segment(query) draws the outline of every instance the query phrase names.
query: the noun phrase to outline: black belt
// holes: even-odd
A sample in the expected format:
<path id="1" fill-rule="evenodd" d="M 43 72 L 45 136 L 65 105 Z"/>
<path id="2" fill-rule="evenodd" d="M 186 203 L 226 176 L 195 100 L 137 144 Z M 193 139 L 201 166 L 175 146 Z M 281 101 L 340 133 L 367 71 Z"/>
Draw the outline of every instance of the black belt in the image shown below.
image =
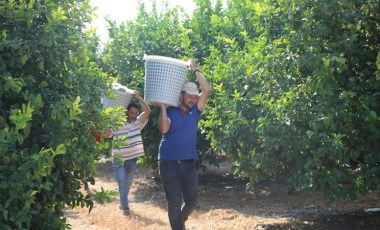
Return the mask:
<path id="1" fill-rule="evenodd" d="M 192 159 L 190 160 L 159 160 L 162 162 L 170 162 L 180 164 L 193 162 L 196 161 Z"/>

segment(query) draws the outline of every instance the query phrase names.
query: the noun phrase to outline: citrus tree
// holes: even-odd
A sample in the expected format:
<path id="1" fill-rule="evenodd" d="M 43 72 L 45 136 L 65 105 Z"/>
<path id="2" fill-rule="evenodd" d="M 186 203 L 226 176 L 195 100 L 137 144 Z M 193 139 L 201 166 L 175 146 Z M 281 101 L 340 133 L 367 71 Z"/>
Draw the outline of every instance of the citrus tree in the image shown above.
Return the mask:
<path id="1" fill-rule="evenodd" d="M 92 207 L 93 199 L 81 193 L 80 188 L 88 182 L 94 183 L 95 167 L 100 155 L 107 153 L 108 142 L 97 143 L 92 133 L 101 133 L 106 124 L 117 124 L 118 111 L 111 113 L 110 109 L 105 111 L 101 107 L 99 97 L 105 93 L 107 76 L 100 70 L 95 62 L 99 39 L 94 35 L 94 31 L 85 31 L 85 24 L 90 22 L 93 9 L 89 5 L 89 1 L 67 0 L 63 1 L 0 1 L 0 160 L 0 224 L 2 229 L 63 229 L 68 227 L 61 215 L 65 206 L 85 206 Z"/>
<path id="2" fill-rule="evenodd" d="M 271 179 L 287 181 L 291 187 L 298 189 L 310 188 L 323 191 L 328 198 L 356 198 L 357 194 L 364 194 L 377 188 L 379 181 L 380 117 L 379 91 L 380 87 L 379 68 L 379 3 L 375 1 L 285 1 L 228 1 L 227 11 L 240 12 L 243 17 L 246 11 L 254 12 L 256 20 L 250 25 L 240 27 L 244 40 L 244 46 L 236 39 L 225 38 L 224 43 L 228 50 L 223 54 L 220 49 L 214 49 L 206 60 L 208 68 L 213 74 L 213 95 L 212 100 L 215 105 L 208 114 L 206 125 L 210 130 L 209 135 L 215 148 L 227 154 L 235 163 L 235 173 L 250 178 L 252 186 L 256 182 Z M 256 29 L 257 35 L 252 36 L 252 29 Z M 246 21 L 246 18 L 237 19 L 233 21 Z"/>

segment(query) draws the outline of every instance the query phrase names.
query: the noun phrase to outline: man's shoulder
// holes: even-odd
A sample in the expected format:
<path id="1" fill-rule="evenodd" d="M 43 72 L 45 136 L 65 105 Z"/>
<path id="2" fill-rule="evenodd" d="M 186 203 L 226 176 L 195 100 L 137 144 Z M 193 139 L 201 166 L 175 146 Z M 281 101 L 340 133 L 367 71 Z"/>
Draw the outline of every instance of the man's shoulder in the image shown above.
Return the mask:
<path id="1" fill-rule="evenodd" d="M 180 110 L 179 107 L 175 107 L 171 106 L 167 108 L 167 113 L 179 112 L 178 111 Z"/>
<path id="2" fill-rule="evenodd" d="M 201 111 L 197 105 L 196 105 L 192 108 L 192 112 L 195 112 L 199 114 L 202 114 L 202 109 Z"/>

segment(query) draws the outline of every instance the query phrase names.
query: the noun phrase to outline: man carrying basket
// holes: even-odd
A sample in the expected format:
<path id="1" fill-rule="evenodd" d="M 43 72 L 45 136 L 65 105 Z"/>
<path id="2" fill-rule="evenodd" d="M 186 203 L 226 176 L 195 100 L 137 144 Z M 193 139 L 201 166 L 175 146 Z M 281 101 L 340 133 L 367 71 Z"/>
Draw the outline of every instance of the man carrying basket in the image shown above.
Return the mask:
<path id="1" fill-rule="evenodd" d="M 198 203 L 198 176 L 195 167 L 195 162 L 198 158 L 196 143 L 196 138 L 198 122 L 201 118 L 201 114 L 206 104 L 210 91 L 209 83 L 198 69 L 194 60 L 189 60 L 191 70 L 193 71 L 202 90 L 200 94 L 195 83 L 189 82 L 184 84 L 180 96 L 180 102 L 178 107 L 172 107 L 166 108 L 166 105 L 162 103 L 154 103 L 160 107 L 160 114 L 158 124 L 159 129 L 162 134 L 159 150 L 158 159 L 159 172 L 165 192 L 168 206 L 168 213 L 170 225 L 173 230 L 181 230 L 185 229 L 185 222 Z"/>

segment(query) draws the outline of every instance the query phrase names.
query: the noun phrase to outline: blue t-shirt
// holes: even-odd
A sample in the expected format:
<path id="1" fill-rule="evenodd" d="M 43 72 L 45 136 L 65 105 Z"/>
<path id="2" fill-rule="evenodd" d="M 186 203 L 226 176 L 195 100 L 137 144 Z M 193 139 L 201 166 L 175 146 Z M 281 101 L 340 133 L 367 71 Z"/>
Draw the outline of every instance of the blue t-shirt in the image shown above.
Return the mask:
<path id="1" fill-rule="evenodd" d="M 171 107 L 167 109 L 167 117 L 171 120 L 171 124 L 169 129 L 167 133 L 163 135 L 160 144 L 158 158 L 160 160 L 185 160 L 198 159 L 196 144 L 197 128 L 201 115 L 201 112 L 196 105 L 190 109 L 184 114 L 181 114 L 181 110 L 176 107 Z"/>

